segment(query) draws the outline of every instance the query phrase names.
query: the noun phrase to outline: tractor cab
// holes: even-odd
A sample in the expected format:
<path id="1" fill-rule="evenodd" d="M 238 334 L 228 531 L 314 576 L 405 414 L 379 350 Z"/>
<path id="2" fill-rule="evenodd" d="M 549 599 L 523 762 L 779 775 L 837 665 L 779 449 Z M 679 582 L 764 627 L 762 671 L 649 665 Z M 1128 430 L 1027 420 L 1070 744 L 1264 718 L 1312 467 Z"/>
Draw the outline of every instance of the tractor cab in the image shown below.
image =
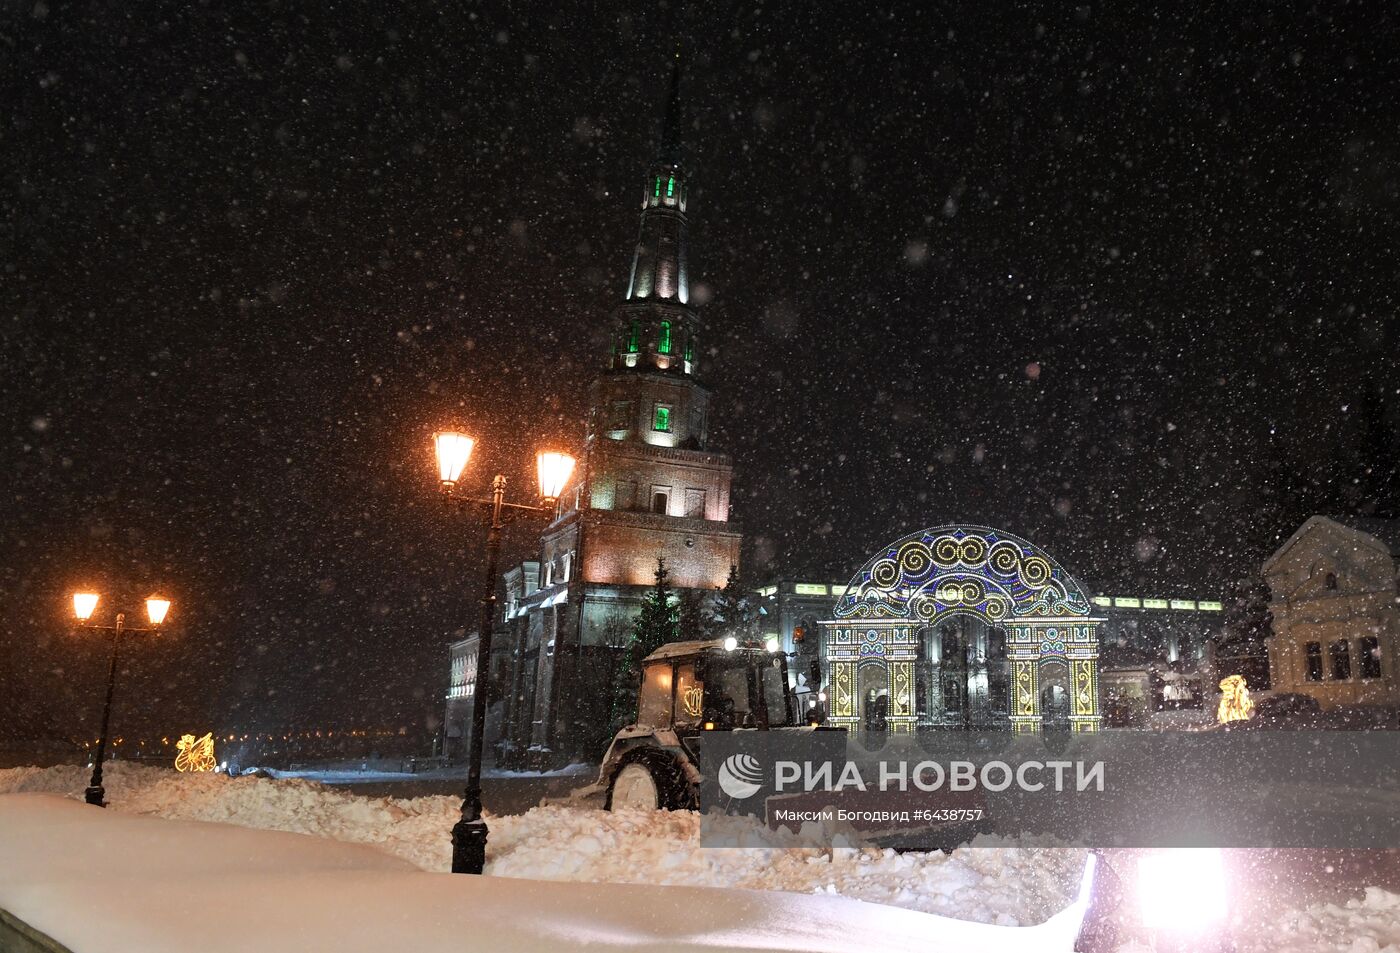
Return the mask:
<path id="1" fill-rule="evenodd" d="M 678 732 L 729 730 L 740 728 L 764 729 L 796 725 L 796 710 L 789 687 L 785 655 L 777 650 L 776 639 L 770 639 L 767 645 L 742 644 L 731 638 L 673 643 L 663 646 L 644 659 L 638 706 L 637 726 L 672 729 Z"/>

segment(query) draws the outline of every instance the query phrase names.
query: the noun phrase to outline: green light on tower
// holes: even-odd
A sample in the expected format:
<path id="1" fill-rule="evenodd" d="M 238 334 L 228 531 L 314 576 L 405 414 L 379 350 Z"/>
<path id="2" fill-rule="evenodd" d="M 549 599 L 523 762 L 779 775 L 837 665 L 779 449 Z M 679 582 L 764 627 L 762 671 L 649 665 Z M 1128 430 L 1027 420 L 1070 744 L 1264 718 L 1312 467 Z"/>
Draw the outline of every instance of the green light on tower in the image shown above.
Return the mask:
<path id="1" fill-rule="evenodd" d="M 637 353 L 639 349 L 640 328 L 638 321 L 634 320 L 630 324 L 627 346 L 628 353 Z"/>
<path id="2" fill-rule="evenodd" d="M 658 352 L 662 354 L 670 354 L 672 347 L 672 334 L 671 323 L 668 321 L 661 321 L 658 340 Z"/>
<path id="3" fill-rule="evenodd" d="M 668 198 L 673 196 L 674 192 L 675 180 L 673 176 L 668 178 L 666 193 Z"/>

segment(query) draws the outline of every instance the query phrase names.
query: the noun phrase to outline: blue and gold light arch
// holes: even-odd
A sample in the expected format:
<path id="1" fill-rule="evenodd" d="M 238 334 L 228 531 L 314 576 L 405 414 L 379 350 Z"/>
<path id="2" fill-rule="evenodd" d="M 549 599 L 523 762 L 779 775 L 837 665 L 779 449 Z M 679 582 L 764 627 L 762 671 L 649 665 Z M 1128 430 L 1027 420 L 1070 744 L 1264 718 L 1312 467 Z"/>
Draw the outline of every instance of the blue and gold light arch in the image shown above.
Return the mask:
<path id="1" fill-rule="evenodd" d="M 953 613 L 970 613 L 992 624 L 1016 617 L 1090 616 L 1091 604 L 1081 588 L 1049 554 L 1020 537 L 988 527 L 956 525 L 927 528 L 881 548 L 852 578 L 833 612 L 838 619 L 873 619 L 896 618 L 933 622 Z"/>
<path id="2" fill-rule="evenodd" d="M 920 530 L 880 548 L 855 574 L 833 609 L 834 619 L 821 622 L 823 659 L 830 690 L 829 721 L 854 727 L 858 722 L 857 676 L 871 665 L 884 676 L 882 683 L 889 698 L 889 722 L 894 731 L 911 730 L 918 722 L 913 696 L 921 633 L 941 620 L 963 613 L 1005 630 L 1011 691 L 1008 718 L 1015 731 L 1035 731 L 1041 727 L 1041 667 L 1047 663 L 1062 664 L 1069 670 L 1070 722 L 1074 731 L 1095 731 L 1099 726 L 1098 627 L 1105 619 L 1092 617 L 1092 606 L 1082 587 L 1045 551 L 1012 533 L 979 525 L 946 525 Z"/>

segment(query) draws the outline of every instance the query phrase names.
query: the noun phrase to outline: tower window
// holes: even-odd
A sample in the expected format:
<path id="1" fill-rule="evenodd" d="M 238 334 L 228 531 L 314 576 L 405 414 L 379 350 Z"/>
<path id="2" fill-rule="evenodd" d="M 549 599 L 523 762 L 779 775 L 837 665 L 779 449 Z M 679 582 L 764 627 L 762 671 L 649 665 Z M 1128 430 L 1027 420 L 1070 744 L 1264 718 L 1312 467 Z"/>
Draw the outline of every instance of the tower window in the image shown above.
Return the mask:
<path id="1" fill-rule="evenodd" d="M 689 362 L 694 360 L 695 334 L 693 331 L 686 335 L 684 347 L 684 360 Z"/>
<path id="2" fill-rule="evenodd" d="M 675 180 L 673 176 L 668 178 L 666 193 L 667 197 L 672 197 L 674 193 Z"/>
<path id="3" fill-rule="evenodd" d="M 657 404 L 655 408 L 653 430 L 661 432 L 671 432 L 671 419 L 672 409 L 669 405 Z"/>
<path id="4" fill-rule="evenodd" d="M 1328 572 L 1325 577 L 1325 587 L 1329 590 L 1338 590 L 1338 580 L 1337 575 L 1333 572 Z"/>
<path id="5" fill-rule="evenodd" d="M 660 198 L 661 181 L 661 177 L 657 176 L 655 180 L 654 191 L 654 197 Z"/>
<path id="6" fill-rule="evenodd" d="M 662 354 L 670 354 L 672 350 L 672 329 L 671 322 L 667 321 L 661 321 L 658 339 L 658 352 Z"/>
<path id="7" fill-rule="evenodd" d="M 669 508 L 669 501 L 670 491 L 669 487 L 660 487 L 653 487 L 651 511 L 656 514 L 667 515 Z"/>
<path id="8" fill-rule="evenodd" d="M 628 353 L 637 353 L 639 349 L 640 335 L 639 321 L 633 320 L 630 324 L 627 347 Z"/>

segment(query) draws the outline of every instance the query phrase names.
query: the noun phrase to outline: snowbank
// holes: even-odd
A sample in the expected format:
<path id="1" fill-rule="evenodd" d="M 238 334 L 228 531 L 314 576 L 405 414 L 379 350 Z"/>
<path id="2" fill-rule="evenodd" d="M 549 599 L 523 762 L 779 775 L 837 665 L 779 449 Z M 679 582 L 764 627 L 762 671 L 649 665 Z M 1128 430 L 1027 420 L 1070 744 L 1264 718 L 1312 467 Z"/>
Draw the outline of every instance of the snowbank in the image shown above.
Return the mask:
<path id="1" fill-rule="evenodd" d="M 517 816 L 491 817 L 487 872 L 499 876 L 545 880 L 728 887 L 843 896 L 921 911 L 1010 926 L 1042 922 L 1071 903 L 1078 886 L 1085 855 L 1075 850 L 1008 847 L 961 849 L 952 853 L 904 854 L 874 849 L 787 848 L 701 849 L 698 815 L 686 812 L 606 812 L 551 805 Z M 297 832 L 380 847 L 428 871 L 446 871 L 450 865 L 449 830 L 458 817 L 460 799 L 440 796 L 406 799 L 352 795 L 306 781 L 182 774 L 167 769 L 116 762 L 104 771 L 109 803 L 115 811 L 183 820 L 215 821 L 262 829 Z M 0 770 L 0 792 L 45 791 L 79 798 L 89 779 L 86 769 L 76 766 Z"/>
<path id="2" fill-rule="evenodd" d="M 1080 905 L 1035 928 L 1007 929 L 832 897 L 697 887 L 569 883 L 428 874 L 381 852 L 320 839 L 229 826 L 121 815 L 50 795 L 5 795 L 0 804 L 0 907 L 77 953 L 161 953 L 258 951 L 269 953 L 322 949 L 351 953 L 404 949 L 430 953 L 476 949 L 520 953 L 556 953 L 561 949 L 653 953 L 713 953 L 718 950 L 760 953 L 932 953 L 961 950 L 1013 953 L 1069 950 L 1082 912 Z"/>

